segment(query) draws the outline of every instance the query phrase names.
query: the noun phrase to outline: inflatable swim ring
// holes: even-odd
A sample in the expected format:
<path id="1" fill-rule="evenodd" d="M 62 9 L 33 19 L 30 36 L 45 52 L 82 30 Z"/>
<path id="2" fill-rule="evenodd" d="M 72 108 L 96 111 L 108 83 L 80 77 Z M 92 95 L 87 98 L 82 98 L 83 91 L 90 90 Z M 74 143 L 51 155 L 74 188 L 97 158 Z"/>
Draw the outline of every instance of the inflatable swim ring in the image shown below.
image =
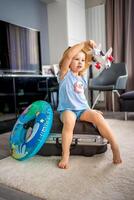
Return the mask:
<path id="1" fill-rule="evenodd" d="M 18 160 L 24 160 L 29 158 L 35 155 L 39 150 L 45 142 L 49 134 L 52 125 L 53 117 L 53 112 L 51 107 L 50 104 L 45 101 L 37 101 L 28 106 L 20 116 L 16 122 L 11 133 L 10 137 L 10 141 L 11 153 L 12 157 Z M 32 126 L 30 125 L 33 124 Z"/>

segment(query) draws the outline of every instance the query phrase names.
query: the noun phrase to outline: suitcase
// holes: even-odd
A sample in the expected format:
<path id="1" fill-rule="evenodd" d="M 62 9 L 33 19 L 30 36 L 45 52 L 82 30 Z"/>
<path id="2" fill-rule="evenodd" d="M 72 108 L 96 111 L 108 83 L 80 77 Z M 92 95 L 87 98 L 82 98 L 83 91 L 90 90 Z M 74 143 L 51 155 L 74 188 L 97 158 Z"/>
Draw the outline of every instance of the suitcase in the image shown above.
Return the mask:
<path id="1" fill-rule="evenodd" d="M 73 155 L 77 155 L 92 156 L 96 154 L 104 153 L 107 149 L 107 140 L 106 140 L 100 136 L 100 134 L 96 127 L 92 124 L 87 122 L 82 122 L 78 120 L 77 119 L 76 124 L 74 130 L 74 132 L 72 142 L 70 149 L 70 154 Z M 62 123 L 59 118 L 59 115 L 56 111 L 54 114 L 54 119 L 53 124 L 50 135 L 45 143 L 38 153 L 39 155 L 46 156 L 57 156 L 61 155 L 62 151 L 61 145 L 62 143 L 62 138 L 61 134 L 62 128 Z"/>

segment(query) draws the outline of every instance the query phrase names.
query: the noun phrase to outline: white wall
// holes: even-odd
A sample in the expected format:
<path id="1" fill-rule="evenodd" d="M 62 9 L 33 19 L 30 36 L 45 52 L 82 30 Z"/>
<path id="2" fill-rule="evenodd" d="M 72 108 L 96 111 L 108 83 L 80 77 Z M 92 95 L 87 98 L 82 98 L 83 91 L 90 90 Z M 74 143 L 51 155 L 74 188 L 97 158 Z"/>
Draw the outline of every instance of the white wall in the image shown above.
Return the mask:
<path id="1" fill-rule="evenodd" d="M 57 63 L 58 63 L 61 57 L 64 50 L 69 46 L 82 41 L 86 39 L 86 32 L 85 11 L 85 0 L 58 0 L 58 1 L 51 3 L 50 2 L 47 6 L 48 18 L 49 43 L 50 64 Z"/>
<path id="2" fill-rule="evenodd" d="M 67 19 L 66 17 L 67 15 L 66 0 L 60 0 L 57 2 L 50 3 L 47 5 L 48 21 L 48 25 L 49 43 L 49 48 L 50 60 L 50 64 L 57 63 L 59 62 L 59 58 L 60 59 L 63 52 L 68 45 L 67 28 Z"/>
<path id="3" fill-rule="evenodd" d="M 86 25 L 85 8 L 85 0 L 67 0 L 67 18 L 68 36 L 68 45 L 71 46 L 82 41 L 86 40 Z"/>
<path id="4" fill-rule="evenodd" d="M 48 33 L 48 21 L 47 12 L 47 8 L 45 4 L 43 2 L 42 5 L 40 9 L 40 28 L 41 44 L 41 53 L 42 61 L 42 65 L 49 64 L 50 62 L 49 48 Z"/>

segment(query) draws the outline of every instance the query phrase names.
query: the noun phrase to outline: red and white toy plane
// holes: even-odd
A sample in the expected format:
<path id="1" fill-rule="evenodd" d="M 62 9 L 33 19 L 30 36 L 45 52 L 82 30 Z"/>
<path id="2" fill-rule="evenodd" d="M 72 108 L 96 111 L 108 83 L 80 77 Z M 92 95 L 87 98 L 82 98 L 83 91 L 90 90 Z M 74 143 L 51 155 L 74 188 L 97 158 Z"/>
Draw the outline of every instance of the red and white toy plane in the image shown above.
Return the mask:
<path id="1" fill-rule="evenodd" d="M 101 67 L 105 68 L 109 68 L 114 59 L 111 54 L 112 54 L 112 47 L 110 48 L 109 49 L 106 53 L 105 55 L 104 53 L 101 49 L 101 45 L 97 46 L 99 47 L 93 48 L 92 52 L 93 56 L 93 60 L 95 63 L 95 67 L 98 69 L 102 68 Z"/>

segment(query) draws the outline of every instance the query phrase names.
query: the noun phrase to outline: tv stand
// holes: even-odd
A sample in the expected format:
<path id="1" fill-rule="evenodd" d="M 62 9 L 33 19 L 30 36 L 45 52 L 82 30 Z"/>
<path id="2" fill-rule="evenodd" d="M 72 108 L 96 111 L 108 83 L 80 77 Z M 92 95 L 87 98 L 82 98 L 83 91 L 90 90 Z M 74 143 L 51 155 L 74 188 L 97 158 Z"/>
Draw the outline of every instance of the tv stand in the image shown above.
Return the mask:
<path id="1" fill-rule="evenodd" d="M 53 105 L 51 92 L 58 92 L 58 85 L 57 78 L 55 77 L 49 77 L 41 75 L 31 74 L 0 74 L 0 113 L 4 114 L 5 113 L 15 113 L 16 117 L 17 118 L 20 113 L 29 105 L 35 101 L 38 100 L 45 100 L 52 104 L 52 106 L 56 107 L 58 105 Z"/>

